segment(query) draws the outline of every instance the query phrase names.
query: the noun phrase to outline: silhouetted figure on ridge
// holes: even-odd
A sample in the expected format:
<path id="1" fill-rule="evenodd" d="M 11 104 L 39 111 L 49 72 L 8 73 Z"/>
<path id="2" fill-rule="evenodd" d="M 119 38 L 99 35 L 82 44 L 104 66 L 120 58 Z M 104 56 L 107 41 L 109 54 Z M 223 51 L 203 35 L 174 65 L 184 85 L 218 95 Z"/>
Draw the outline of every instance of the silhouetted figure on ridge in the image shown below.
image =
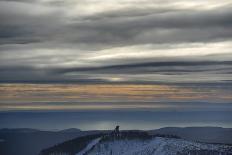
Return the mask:
<path id="1" fill-rule="evenodd" d="M 116 135 L 119 135 L 119 127 L 121 126 L 116 126 L 115 131 Z"/>
<path id="2" fill-rule="evenodd" d="M 121 126 L 116 126 L 116 127 L 112 133 L 114 135 L 112 136 L 119 137 L 120 135 L 119 127 Z"/>

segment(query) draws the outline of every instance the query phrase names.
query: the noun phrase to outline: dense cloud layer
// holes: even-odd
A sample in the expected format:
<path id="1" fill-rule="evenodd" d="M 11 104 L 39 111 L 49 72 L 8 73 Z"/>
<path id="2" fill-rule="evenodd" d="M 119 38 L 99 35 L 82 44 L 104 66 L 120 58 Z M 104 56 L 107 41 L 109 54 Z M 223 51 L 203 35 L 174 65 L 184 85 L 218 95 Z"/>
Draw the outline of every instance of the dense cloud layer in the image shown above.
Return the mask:
<path id="1" fill-rule="evenodd" d="M 116 82 L 225 82 L 229 83 L 232 79 L 231 73 L 232 63 L 232 33 L 231 29 L 232 23 L 232 3 L 225 0 L 192 1 L 146 0 L 109 0 L 105 1 L 99 0 L 85 0 L 81 1 L 69 0 L 65 1 L 59 0 L 0 0 L 0 82 Z"/>

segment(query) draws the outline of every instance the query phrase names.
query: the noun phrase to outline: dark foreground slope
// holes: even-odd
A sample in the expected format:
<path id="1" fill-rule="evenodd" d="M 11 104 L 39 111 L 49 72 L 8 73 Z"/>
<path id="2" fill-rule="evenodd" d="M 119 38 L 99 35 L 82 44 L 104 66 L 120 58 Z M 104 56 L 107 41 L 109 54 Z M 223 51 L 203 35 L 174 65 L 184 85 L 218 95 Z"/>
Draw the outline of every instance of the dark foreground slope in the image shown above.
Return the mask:
<path id="1" fill-rule="evenodd" d="M 53 146 L 54 145 L 80 136 L 97 133 L 96 132 L 98 131 L 81 131 L 77 129 L 71 129 L 59 131 L 42 131 L 31 129 L 0 129 L 0 155 L 37 155 L 42 149 Z"/>

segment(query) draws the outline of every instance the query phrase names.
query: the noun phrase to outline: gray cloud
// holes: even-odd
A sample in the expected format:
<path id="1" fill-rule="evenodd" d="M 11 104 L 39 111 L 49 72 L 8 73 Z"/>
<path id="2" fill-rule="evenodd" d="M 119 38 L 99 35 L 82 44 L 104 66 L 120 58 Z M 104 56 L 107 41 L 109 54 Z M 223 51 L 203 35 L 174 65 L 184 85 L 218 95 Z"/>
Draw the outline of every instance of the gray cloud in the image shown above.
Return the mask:
<path id="1" fill-rule="evenodd" d="M 132 64 L 111 65 L 111 66 L 72 68 L 36 68 L 24 66 L 14 67 L 4 67 L 0 68 L 0 82 L 26 82 L 49 83 L 54 82 L 63 83 L 68 82 L 91 83 L 114 82 L 129 82 L 136 83 L 147 82 L 170 83 L 181 82 L 185 83 L 198 82 L 202 83 L 215 82 L 230 83 L 231 77 L 232 61 L 204 61 L 190 62 L 192 61 L 178 62 L 171 61 L 169 62 L 151 62 Z M 199 77 L 194 80 L 194 76 Z"/>
<path id="2" fill-rule="evenodd" d="M 78 68 L 74 68 L 61 70 L 61 72 L 84 71 L 101 70 L 120 69 L 118 70 L 123 69 L 133 68 L 142 67 L 174 67 L 181 66 L 185 67 L 190 66 L 207 66 L 214 65 L 212 66 L 221 65 L 232 65 L 232 61 L 209 61 L 199 62 L 201 61 L 195 62 L 186 61 L 179 62 L 175 62 L 172 61 L 168 62 L 150 62 L 134 64 L 128 64 L 114 65 L 110 66 L 96 67 L 92 67 Z"/>
<path id="3" fill-rule="evenodd" d="M 229 9 L 227 10 L 195 11 L 180 11 L 168 13 L 160 14 L 152 13 L 142 16 L 127 16 L 125 17 L 120 15 L 120 10 L 115 17 L 111 17 L 112 13 L 109 13 L 111 16 L 103 15 L 103 18 L 99 15 L 97 19 L 90 20 L 84 21 L 79 24 L 74 24 L 74 28 L 81 33 L 87 33 L 87 35 L 83 35 L 83 37 L 77 38 L 77 42 L 81 41 L 86 42 L 86 41 L 92 43 L 97 42 L 104 43 L 105 40 L 107 44 L 108 43 L 134 44 L 147 43 L 188 42 L 211 41 L 213 40 L 230 38 L 232 33 L 228 30 L 232 23 L 231 18 L 232 13 Z"/>
<path id="4" fill-rule="evenodd" d="M 1 82 L 12 82 L 17 81 L 21 82 L 34 81 L 76 81 L 99 82 L 119 80 L 125 82 L 137 81 L 142 82 L 154 82 L 167 81 L 174 82 L 178 81 L 189 82 L 198 80 L 190 77 L 199 76 L 199 82 L 216 81 L 230 81 L 231 69 L 231 42 L 232 33 L 231 29 L 232 23 L 232 4 L 221 2 L 224 5 L 218 5 L 218 7 L 206 8 L 186 7 L 182 6 L 182 8 L 174 2 L 168 1 L 158 7 L 151 4 L 151 6 L 144 4 L 144 7 L 140 7 L 141 3 L 136 0 L 121 4 L 117 4 L 116 9 L 110 10 L 102 3 L 96 4 L 95 9 L 91 9 L 92 1 L 87 0 L 82 2 L 54 0 L 44 1 L 38 0 L 34 1 L 24 0 L 0 0 L 0 26 L 0 72 Z"/>
<path id="5" fill-rule="evenodd" d="M 58 40 L 58 42 L 64 42 L 80 44 L 88 44 L 85 46 L 94 46 L 94 44 L 101 44 L 103 48 L 111 46 L 125 46 L 129 44 L 160 43 L 177 42 L 205 42 L 229 39 L 232 35 L 230 29 L 232 25 L 231 17 L 232 15 L 231 7 L 228 6 L 211 10 L 181 10 L 165 8 L 163 10 L 145 9 L 130 9 L 107 12 L 75 18 L 66 16 L 64 11 L 57 7 L 46 6 L 38 4 L 14 2 L 1 2 L 5 5 L 1 5 L 1 14 L 0 18 L 2 22 L 1 27 L 1 44 L 12 43 L 25 43 L 26 39 L 30 44 L 30 41 L 39 41 Z M 27 13 L 23 12 L 28 9 Z M 16 10 L 12 10 L 12 8 L 16 8 Z"/>

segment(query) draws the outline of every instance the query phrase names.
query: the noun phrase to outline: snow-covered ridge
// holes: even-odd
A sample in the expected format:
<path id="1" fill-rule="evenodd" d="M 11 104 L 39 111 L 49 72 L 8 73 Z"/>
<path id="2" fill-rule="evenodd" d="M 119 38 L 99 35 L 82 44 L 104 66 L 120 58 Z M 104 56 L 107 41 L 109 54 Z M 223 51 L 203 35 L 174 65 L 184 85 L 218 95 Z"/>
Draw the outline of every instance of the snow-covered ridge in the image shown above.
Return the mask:
<path id="1" fill-rule="evenodd" d="M 124 131 L 119 133 L 111 132 L 80 137 L 60 144 L 42 151 L 40 155 L 232 155 L 232 145 L 212 144 L 203 143 L 192 141 L 186 140 L 174 135 L 162 135 L 158 134 L 156 135 L 152 135 L 147 132 L 141 131 Z"/>
<path id="2" fill-rule="evenodd" d="M 217 155 L 231 155 L 232 153 L 232 147 L 230 146 L 223 145 L 209 144 L 200 143 L 188 141 L 182 139 L 168 138 L 159 137 L 155 137 L 150 140 L 129 139 L 121 140 L 123 139 L 108 141 L 104 141 L 97 144 L 95 146 L 92 150 L 87 153 L 87 155 L 202 155 L 212 155 L 210 154 Z"/>

